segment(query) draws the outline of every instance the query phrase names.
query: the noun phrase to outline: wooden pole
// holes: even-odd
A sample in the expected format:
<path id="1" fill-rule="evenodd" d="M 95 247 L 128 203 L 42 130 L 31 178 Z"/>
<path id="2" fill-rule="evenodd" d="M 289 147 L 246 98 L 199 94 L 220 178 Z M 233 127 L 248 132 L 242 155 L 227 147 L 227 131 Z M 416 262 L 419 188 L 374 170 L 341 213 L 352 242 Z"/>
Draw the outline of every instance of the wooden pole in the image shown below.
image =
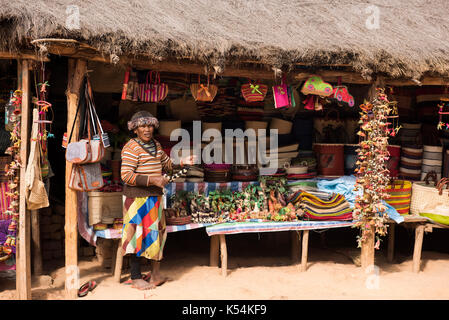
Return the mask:
<path id="1" fill-rule="evenodd" d="M 31 230 L 33 249 L 33 271 L 34 275 L 41 275 L 42 273 L 42 258 L 40 238 L 39 214 L 39 210 L 32 210 L 31 213 Z"/>
<path id="2" fill-rule="evenodd" d="M 65 266 L 66 276 L 65 289 L 66 299 L 76 299 L 79 285 L 78 256 L 77 244 L 78 240 L 77 219 L 77 212 L 78 208 L 77 201 L 77 192 L 68 188 L 69 179 L 72 168 L 72 164 L 66 161 L 65 205 Z M 66 94 L 67 98 L 67 131 L 69 136 L 71 130 L 72 124 L 74 120 L 79 100 L 80 90 L 86 71 L 87 61 L 79 59 L 68 59 L 68 81 Z M 78 117 L 73 130 L 73 137 L 77 137 L 79 132 L 80 117 Z"/>
<path id="3" fill-rule="evenodd" d="M 307 271 L 308 250 L 308 244 L 309 234 L 309 230 L 303 230 L 302 243 L 302 250 L 301 267 L 301 271 L 303 272 Z"/>
<path id="4" fill-rule="evenodd" d="M 214 267 L 218 267 L 219 265 L 219 236 L 217 235 L 212 235 L 210 239 L 210 266 Z"/>
<path id="5" fill-rule="evenodd" d="M 394 258 L 395 237 L 395 223 L 391 223 L 389 224 L 388 237 L 388 245 L 387 260 L 388 262 L 392 262 Z"/>
<path id="6" fill-rule="evenodd" d="M 413 272 L 417 274 L 420 270 L 420 266 L 422 250 L 423 239 L 424 235 L 424 231 L 425 225 L 421 224 L 416 227 L 415 234 L 415 240 L 413 258 Z"/>
<path id="7" fill-rule="evenodd" d="M 361 253 L 361 266 L 364 270 L 369 267 L 374 265 L 374 258 L 375 254 L 374 241 L 375 238 L 374 233 L 374 228 L 372 225 L 366 232 L 365 230 L 366 237 L 365 241 L 362 242 Z"/>
<path id="8" fill-rule="evenodd" d="M 291 258 L 293 263 L 296 264 L 298 261 L 299 263 L 300 249 L 300 236 L 301 238 L 300 232 L 302 231 L 292 231 L 290 232 L 291 236 Z"/>
<path id="9" fill-rule="evenodd" d="M 220 234 L 219 237 L 220 242 L 221 260 L 221 270 L 222 276 L 227 276 L 227 250 L 226 239 L 224 234 Z"/>
<path id="10" fill-rule="evenodd" d="M 18 299 L 23 300 L 27 300 L 31 299 L 31 270 L 30 247 L 30 216 L 26 208 L 26 195 L 25 174 L 28 155 L 29 137 L 29 112 L 30 96 L 29 89 L 30 85 L 29 80 L 29 64 L 28 60 L 18 61 L 18 65 L 21 69 L 22 91 L 21 129 L 21 134 L 20 157 L 21 161 L 20 178 L 19 214 L 19 224 L 17 242 L 16 277 L 16 285 L 18 293 Z"/>
<path id="11" fill-rule="evenodd" d="M 120 283 L 121 278 L 121 274 L 123 263 L 123 249 L 121 245 L 121 240 L 118 240 L 117 245 L 116 243 L 116 248 L 114 248 L 116 253 L 114 254 L 113 259 L 115 258 L 114 271 L 114 281 L 118 283 Z"/>

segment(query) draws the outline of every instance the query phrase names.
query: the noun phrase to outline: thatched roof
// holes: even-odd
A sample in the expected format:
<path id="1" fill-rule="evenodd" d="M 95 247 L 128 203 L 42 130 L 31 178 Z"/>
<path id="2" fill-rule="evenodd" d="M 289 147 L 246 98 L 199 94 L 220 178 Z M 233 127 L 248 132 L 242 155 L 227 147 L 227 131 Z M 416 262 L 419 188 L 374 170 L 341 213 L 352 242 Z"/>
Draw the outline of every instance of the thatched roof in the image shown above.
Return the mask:
<path id="1" fill-rule="evenodd" d="M 10 1 L 2 0 L 0 8 L 0 50 L 16 50 L 32 39 L 51 37 L 78 39 L 91 45 L 106 54 L 144 54 L 155 60 L 163 60 L 172 57 L 186 57 L 198 62 L 223 66 L 241 60 L 257 60 L 271 66 L 287 68 L 297 63 L 326 64 L 350 64 L 355 70 L 363 73 L 380 72 L 395 77 L 419 78 L 425 71 L 445 76 L 449 74 L 449 0 L 380 0 L 362 1 L 340 0 L 306 0 L 302 1 L 280 0 L 191 0 L 184 1 L 166 0 L 94 0 L 90 1 L 70 0 L 36 0 L 30 1 L 18 0 Z M 66 28 L 68 5 L 79 5 L 80 17 L 80 30 L 70 30 Z M 379 29 L 372 29 L 369 18 L 373 11 L 368 11 L 370 5 L 376 5 L 379 10 Z"/>

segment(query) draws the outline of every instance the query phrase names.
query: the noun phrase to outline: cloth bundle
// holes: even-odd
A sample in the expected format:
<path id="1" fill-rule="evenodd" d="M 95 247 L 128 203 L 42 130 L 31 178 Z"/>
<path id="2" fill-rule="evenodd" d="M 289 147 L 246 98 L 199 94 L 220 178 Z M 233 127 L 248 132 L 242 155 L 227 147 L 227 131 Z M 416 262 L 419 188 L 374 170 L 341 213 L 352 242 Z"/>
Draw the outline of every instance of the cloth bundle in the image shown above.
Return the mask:
<path id="1" fill-rule="evenodd" d="M 240 120 L 253 120 L 258 121 L 263 119 L 264 115 L 264 108 L 265 104 L 262 100 L 262 102 L 247 102 L 243 100 L 239 100 L 237 110 L 237 114 Z"/>
<path id="2" fill-rule="evenodd" d="M 352 210 L 349 204 L 343 195 L 337 194 L 332 194 L 332 196 L 329 200 L 325 200 L 306 192 L 298 191 L 292 198 L 291 202 L 295 203 L 299 203 L 300 208 L 304 211 L 304 216 L 311 220 L 325 220 L 329 221 L 340 220 L 352 220 Z"/>
<path id="3" fill-rule="evenodd" d="M 231 180 L 231 165 L 225 164 L 212 164 L 208 165 L 204 164 L 203 166 L 204 168 L 204 172 L 205 176 L 204 180 L 208 182 L 226 182 Z"/>
<path id="4" fill-rule="evenodd" d="M 186 176 L 186 181 L 189 182 L 203 182 L 204 180 L 204 169 L 198 166 L 190 166 L 187 171 Z"/>
<path id="5" fill-rule="evenodd" d="M 428 172 L 435 171 L 436 173 L 438 181 L 441 179 L 441 175 L 443 162 L 443 148 L 440 146 L 428 146 L 424 145 L 423 148 L 423 153 L 422 168 L 421 179 L 422 181 Z"/>
<path id="6" fill-rule="evenodd" d="M 256 166 L 246 165 L 236 165 L 232 167 L 232 180 L 237 181 L 254 181 L 258 180 L 258 169 Z"/>
<path id="7" fill-rule="evenodd" d="M 419 181 L 421 178 L 421 174 L 423 154 L 423 148 L 402 148 L 401 162 L 399 170 L 399 175 L 402 179 L 406 180 Z"/>

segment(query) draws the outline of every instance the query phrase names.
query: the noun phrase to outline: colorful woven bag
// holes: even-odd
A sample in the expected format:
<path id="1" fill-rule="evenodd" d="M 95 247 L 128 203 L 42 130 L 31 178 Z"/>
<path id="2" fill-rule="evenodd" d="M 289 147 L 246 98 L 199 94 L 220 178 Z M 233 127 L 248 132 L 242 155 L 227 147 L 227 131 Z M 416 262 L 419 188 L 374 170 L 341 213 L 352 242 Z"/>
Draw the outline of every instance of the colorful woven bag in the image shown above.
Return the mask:
<path id="1" fill-rule="evenodd" d="M 153 84 L 153 70 L 147 73 L 145 84 L 139 84 L 139 100 L 143 102 L 149 102 L 156 103 L 161 101 L 165 99 L 168 93 L 168 88 L 167 84 L 161 83 L 160 78 L 160 73 L 155 71 L 155 81 Z"/>
<path id="2" fill-rule="evenodd" d="M 210 84 L 209 79 L 209 74 L 208 76 L 207 85 L 204 85 L 200 83 L 200 75 L 198 75 L 198 83 L 196 84 L 192 84 L 191 83 L 190 88 L 193 98 L 196 100 L 194 101 L 212 102 L 214 99 L 218 91 L 218 87 L 216 85 Z"/>
<path id="3" fill-rule="evenodd" d="M 268 90 L 268 88 L 266 85 L 258 83 L 254 84 L 250 82 L 241 86 L 241 92 L 243 97 L 246 102 L 259 102 L 264 100 Z"/>
<path id="4" fill-rule="evenodd" d="M 397 210 L 398 213 L 402 215 L 408 215 L 410 212 L 410 206 L 412 190 L 412 182 L 405 180 L 394 180 L 388 187 L 386 190 L 391 197 L 385 200 L 385 201 Z"/>
<path id="5" fill-rule="evenodd" d="M 316 75 L 311 75 L 305 82 L 301 90 L 302 93 L 306 95 L 310 94 L 314 95 L 325 96 L 329 96 L 331 95 L 333 91 L 333 86 L 328 83 L 324 82 L 320 76 Z"/>

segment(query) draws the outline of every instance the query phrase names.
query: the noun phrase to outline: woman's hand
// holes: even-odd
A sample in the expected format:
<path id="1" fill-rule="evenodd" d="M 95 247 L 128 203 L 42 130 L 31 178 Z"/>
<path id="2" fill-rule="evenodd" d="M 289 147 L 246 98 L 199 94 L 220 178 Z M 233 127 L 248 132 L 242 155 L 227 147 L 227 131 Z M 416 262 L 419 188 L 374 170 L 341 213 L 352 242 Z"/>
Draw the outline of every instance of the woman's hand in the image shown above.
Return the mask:
<path id="1" fill-rule="evenodd" d="M 192 155 L 185 157 L 180 160 L 180 164 L 181 166 L 186 165 L 193 165 L 196 159 L 196 155 Z"/>

